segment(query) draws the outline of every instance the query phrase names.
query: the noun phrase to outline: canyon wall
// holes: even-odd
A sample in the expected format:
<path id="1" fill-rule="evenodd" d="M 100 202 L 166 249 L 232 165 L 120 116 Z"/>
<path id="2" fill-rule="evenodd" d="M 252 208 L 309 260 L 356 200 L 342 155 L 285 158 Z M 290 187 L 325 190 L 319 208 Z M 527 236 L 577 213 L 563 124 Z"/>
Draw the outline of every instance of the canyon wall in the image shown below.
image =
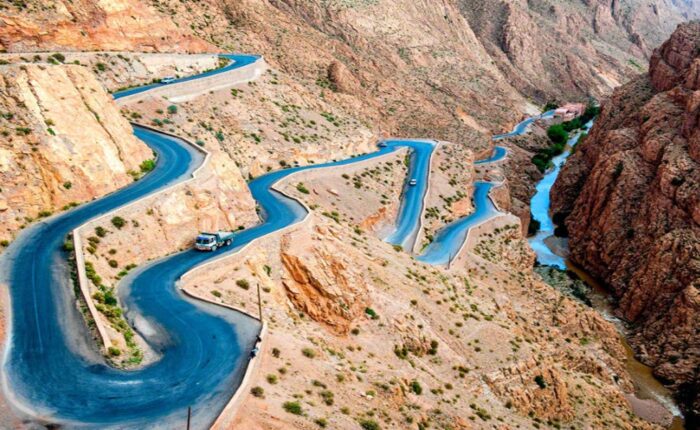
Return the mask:
<path id="1" fill-rule="evenodd" d="M 604 104 L 601 114 L 590 134 L 574 151 L 552 190 L 552 209 L 556 218 L 565 218 L 569 233 L 572 260 L 609 285 L 618 302 L 618 314 L 633 324 L 631 340 L 642 360 L 652 366 L 657 375 L 675 385 L 689 412 L 689 422 L 697 423 L 700 364 L 700 52 L 700 22 L 680 26 L 669 40 L 655 51 L 651 59 L 649 72 L 615 91 L 610 101 Z"/>
<path id="2" fill-rule="evenodd" d="M 88 69 L 78 66 L 54 66 L 25 65 L 0 67 L 0 192 L 0 240 L 11 241 L 16 231 L 36 219 L 107 193 L 133 182 L 132 175 L 140 170 L 140 163 L 154 157 L 147 146 L 133 136 L 131 126 L 122 116 L 112 100 Z"/>

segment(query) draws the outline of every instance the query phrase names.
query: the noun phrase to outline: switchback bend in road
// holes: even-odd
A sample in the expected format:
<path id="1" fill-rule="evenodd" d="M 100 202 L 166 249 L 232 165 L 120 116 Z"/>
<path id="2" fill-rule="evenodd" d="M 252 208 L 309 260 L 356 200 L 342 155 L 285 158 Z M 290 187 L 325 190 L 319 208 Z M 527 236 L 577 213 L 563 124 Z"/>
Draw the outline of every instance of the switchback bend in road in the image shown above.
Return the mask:
<path id="1" fill-rule="evenodd" d="M 429 160 L 435 146 L 431 140 L 392 140 L 375 152 L 336 162 L 276 171 L 257 178 L 248 185 L 260 206 L 262 223 L 237 234 L 233 246 L 213 253 L 200 253 L 188 250 L 161 259 L 138 270 L 119 290 L 128 320 L 141 319 L 147 321 L 154 332 L 140 333 L 160 356 L 159 360 L 143 369 L 125 372 L 107 365 L 91 343 L 70 286 L 67 256 L 62 249 L 63 241 L 72 230 L 96 217 L 186 179 L 203 161 L 203 156 L 182 140 L 135 126 L 134 133 L 157 153 L 156 168 L 141 180 L 109 195 L 43 221 L 23 231 L 2 256 L 2 281 L 8 285 L 11 301 L 10 329 L 4 353 L 2 378 L 5 394 L 30 415 L 49 422 L 58 422 L 74 427 L 97 428 L 114 427 L 119 428 L 170 427 L 184 423 L 188 406 L 193 408 L 193 428 L 206 428 L 215 419 L 239 386 L 260 327 L 258 321 L 233 311 L 184 297 L 174 285 L 182 275 L 209 260 L 233 252 L 251 241 L 303 220 L 308 213 L 300 203 L 273 190 L 274 184 L 296 171 L 356 163 L 406 147 L 412 149 L 413 159 L 409 168 L 409 177 L 419 179 L 420 187 L 404 187 L 403 201 L 391 243 L 405 243 L 413 238 L 423 210 L 422 201 L 427 188 Z M 227 56 L 234 61 L 226 70 L 253 63 L 259 56 Z M 114 95 L 119 97 L 149 90 L 135 89 Z M 215 71 L 182 80 L 191 80 L 219 72 Z"/>

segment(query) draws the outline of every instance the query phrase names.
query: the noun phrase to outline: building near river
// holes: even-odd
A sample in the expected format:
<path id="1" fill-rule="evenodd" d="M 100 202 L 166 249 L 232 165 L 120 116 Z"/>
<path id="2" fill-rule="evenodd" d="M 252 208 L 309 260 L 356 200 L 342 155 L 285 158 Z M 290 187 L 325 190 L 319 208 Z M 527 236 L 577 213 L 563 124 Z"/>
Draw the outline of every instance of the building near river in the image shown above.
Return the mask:
<path id="1" fill-rule="evenodd" d="M 556 109 L 554 114 L 556 118 L 561 118 L 565 120 L 570 120 L 579 116 L 583 114 L 586 108 L 586 106 L 582 103 L 568 103 Z"/>

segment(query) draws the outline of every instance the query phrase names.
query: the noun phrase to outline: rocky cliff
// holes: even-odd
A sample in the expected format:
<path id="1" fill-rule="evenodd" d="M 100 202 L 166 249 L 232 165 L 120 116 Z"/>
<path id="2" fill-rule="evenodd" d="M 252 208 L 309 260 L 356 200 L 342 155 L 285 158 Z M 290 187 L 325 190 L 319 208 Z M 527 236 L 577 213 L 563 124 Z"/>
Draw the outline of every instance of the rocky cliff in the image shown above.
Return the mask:
<path id="1" fill-rule="evenodd" d="M 162 14 L 157 1 L 153 7 L 149 2 L 134 0 L 62 0 L 44 1 L 31 0 L 27 1 L 5 2 L 0 7 L 0 48 L 9 51 L 83 50 L 130 50 L 152 52 L 202 52 L 216 50 L 213 46 L 190 34 L 189 29 L 176 26 L 168 16 Z"/>
<path id="2" fill-rule="evenodd" d="M 0 240 L 11 240 L 15 231 L 33 220 L 107 193 L 133 182 L 132 172 L 138 172 L 140 163 L 153 156 L 147 146 L 133 136 L 131 126 L 122 116 L 110 97 L 87 68 L 76 66 L 51 66 L 26 65 L 0 67 L 0 203 Z"/>
<path id="3" fill-rule="evenodd" d="M 655 51 L 651 59 L 649 72 L 617 90 L 606 104 L 590 135 L 579 145 L 564 168 L 552 191 L 553 211 L 565 220 L 569 232 L 572 259 L 608 284 L 618 300 L 619 315 L 633 324 L 632 342 L 643 361 L 653 366 L 656 374 L 674 384 L 691 413 L 689 421 L 696 420 L 700 401 L 697 396 L 700 379 L 700 186 L 700 33 L 700 22 L 680 26 L 668 41 Z"/>
<path id="4" fill-rule="evenodd" d="M 479 39 L 507 78 L 518 90 L 536 98 L 598 96 L 609 93 L 610 89 L 626 81 L 634 74 L 639 72 L 652 50 L 662 42 L 678 23 L 698 15 L 700 8 L 692 2 L 679 2 L 664 0 L 645 1 L 627 0 L 581 0 L 557 1 L 543 0 L 535 2 L 504 0 L 484 2 L 480 0 L 461 0 L 460 6 Z"/>

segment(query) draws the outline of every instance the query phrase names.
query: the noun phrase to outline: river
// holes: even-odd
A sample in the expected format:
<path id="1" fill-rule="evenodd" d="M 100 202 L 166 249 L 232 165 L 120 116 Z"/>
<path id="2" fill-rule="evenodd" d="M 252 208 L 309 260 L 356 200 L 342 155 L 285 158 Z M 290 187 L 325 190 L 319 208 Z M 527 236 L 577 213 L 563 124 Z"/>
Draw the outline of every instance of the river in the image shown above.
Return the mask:
<path id="1" fill-rule="evenodd" d="M 631 402 L 636 413 L 642 416 L 652 414 L 649 410 L 650 400 L 661 405 L 673 415 L 673 420 L 669 428 L 673 430 L 681 430 L 685 428 L 682 415 L 672 396 L 671 392 L 653 376 L 652 369 L 636 359 L 633 351 L 626 339 L 626 328 L 624 322 L 614 316 L 612 298 L 609 292 L 591 276 L 568 260 L 568 241 L 554 237 L 555 224 L 550 213 L 550 191 L 562 168 L 581 136 L 582 132 L 576 134 L 570 139 L 564 152 L 552 160 L 552 165 L 537 185 L 536 192 L 530 202 L 532 218 L 540 223 L 539 230 L 529 240 L 530 245 L 535 252 L 539 264 L 571 271 L 591 287 L 590 299 L 593 307 L 606 319 L 616 326 L 627 354 L 626 366 L 635 386 L 634 400 Z M 591 121 L 584 128 L 586 132 L 593 126 Z M 636 399 L 643 400 L 639 403 Z"/>

